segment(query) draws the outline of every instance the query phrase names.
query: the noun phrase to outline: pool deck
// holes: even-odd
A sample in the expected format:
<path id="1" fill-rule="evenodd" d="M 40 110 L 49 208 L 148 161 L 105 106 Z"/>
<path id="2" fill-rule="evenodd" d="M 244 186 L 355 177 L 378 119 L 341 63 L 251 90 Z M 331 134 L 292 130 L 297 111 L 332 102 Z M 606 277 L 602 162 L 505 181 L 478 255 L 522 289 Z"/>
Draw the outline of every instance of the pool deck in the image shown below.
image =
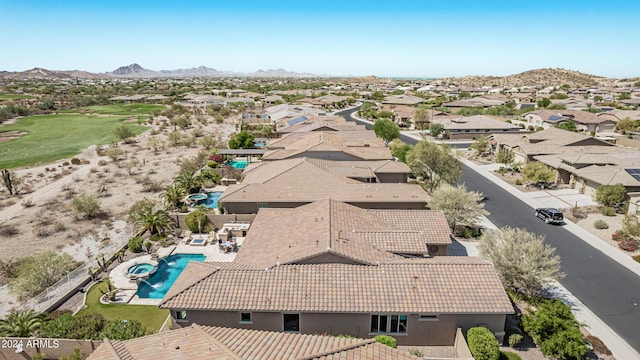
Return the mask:
<path id="1" fill-rule="evenodd" d="M 113 286 L 118 289 L 118 301 L 112 303 L 144 305 L 153 305 L 157 306 L 161 301 L 161 299 L 157 299 L 139 298 L 136 294 L 138 287 L 137 280 L 132 280 L 127 277 L 129 268 L 134 265 L 144 263 L 149 263 L 155 266 L 159 263 L 152 259 L 152 255 L 146 254 L 126 261 L 120 264 L 110 272 L 109 277 Z M 205 245 L 197 245 L 179 244 L 158 249 L 157 254 L 159 259 L 165 258 L 173 254 L 202 254 L 206 256 L 205 262 L 230 262 L 235 259 L 236 253 L 232 252 L 225 253 L 220 251 L 217 242 L 214 241 Z M 192 237 L 196 238 L 200 237 L 207 238 L 208 234 L 193 234 Z M 241 247 L 244 238 L 238 237 L 236 241 Z"/>

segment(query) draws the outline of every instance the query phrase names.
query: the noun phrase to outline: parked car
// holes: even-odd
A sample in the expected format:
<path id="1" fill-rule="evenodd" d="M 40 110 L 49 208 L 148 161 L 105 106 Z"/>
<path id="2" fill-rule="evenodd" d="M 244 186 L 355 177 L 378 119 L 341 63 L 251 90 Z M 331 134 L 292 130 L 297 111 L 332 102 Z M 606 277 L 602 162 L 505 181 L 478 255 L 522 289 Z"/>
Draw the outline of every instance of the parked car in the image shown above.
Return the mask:
<path id="1" fill-rule="evenodd" d="M 535 216 L 540 218 L 545 221 L 546 224 L 550 223 L 559 224 L 563 223 L 563 214 L 560 210 L 553 208 L 539 208 L 535 210 Z"/>

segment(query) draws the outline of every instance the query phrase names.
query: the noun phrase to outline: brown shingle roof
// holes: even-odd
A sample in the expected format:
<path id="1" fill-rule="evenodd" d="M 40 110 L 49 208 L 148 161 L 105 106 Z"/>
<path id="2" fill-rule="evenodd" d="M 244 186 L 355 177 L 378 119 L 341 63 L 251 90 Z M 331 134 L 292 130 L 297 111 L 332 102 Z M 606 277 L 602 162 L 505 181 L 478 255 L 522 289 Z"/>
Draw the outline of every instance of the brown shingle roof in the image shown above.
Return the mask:
<path id="1" fill-rule="evenodd" d="M 382 264 L 378 266 L 335 264 L 283 265 L 265 270 L 234 270 L 220 269 L 182 292 L 162 301 L 161 308 L 221 311 L 283 311 L 353 313 L 387 312 L 418 313 L 504 314 L 512 313 L 513 309 L 493 266 L 487 262 L 479 263 L 477 258 L 461 257 L 435 257 L 433 262 L 425 261 L 418 262 L 400 261 L 395 264 Z"/>
<path id="2" fill-rule="evenodd" d="M 87 358 L 91 360 L 130 359 L 134 360 L 151 359 L 157 360 L 172 359 L 206 360 L 226 359 L 273 360 L 291 359 L 296 360 L 375 360 L 379 359 L 400 360 L 412 360 L 418 358 L 405 352 L 377 343 L 372 339 L 361 339 L 252 330 L 193 325 L 189 327 L 124 341 L 106 341 Z"/>

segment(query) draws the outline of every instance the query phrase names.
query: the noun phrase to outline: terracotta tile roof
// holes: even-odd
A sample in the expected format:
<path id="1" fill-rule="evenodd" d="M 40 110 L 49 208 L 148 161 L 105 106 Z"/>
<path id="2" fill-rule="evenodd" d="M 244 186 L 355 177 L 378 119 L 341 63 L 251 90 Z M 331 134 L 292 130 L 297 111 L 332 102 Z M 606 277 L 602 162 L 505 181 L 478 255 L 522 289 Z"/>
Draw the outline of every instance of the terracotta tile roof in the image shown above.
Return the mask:
<path id="1" fill-rule="evenodd" d="M 328 151 L 349 154 L 356 158 L 364 160 L 390 160 L 392 157 L 389 148 L 385 146 L 383 141 L 375 136 L 372 131 L 317 131 L 313 132 L 291 133 L 284 137 L 268 142 L 266 146 L 267 150 L 261 159 L 266 160 L 279 160 L 288 158 L 302 154 L 307 154 L 320 151 L 324 152 Z"/>
<path id="2" fill-rule="evenodd" d="M 451 244 L 450 232 L 449 227 L 443 212 L 439 210 L 378 210 L 372 209 L 371 212 L 384 220 L 389 224 L 393 224 L 396 229 L 407 229 L 419 231 L 423 234 L 424 242 L 428 244 L 441 245 L 446 245 Z"/>
<path id="3" fill-rule="evenodd" d="M 221 311 L 284 311 L 350 313 L 392 312 L 413 313 L 504 314 L 513 313 L 513 309 L 493 266 L 487 262 L 481 263 L 467 257 L 437 257 L 415 262 L 401 260 L 397 263 L 372 266 L 337 264 L 284 265 L 264 270 L 242 270 L 220 269 L 178 294 L 165 298 L 159 306 L 163 308 Z"/>
<path id="4" fill-rule="evenodd" d="M 219 201 L 223 203 L 232 202 L 240 203 L 245 202 L 311 202 L 331 197 L 344 202 L 359 203 L 405 203 L 426 204 L 429 198 L 428 194 L 417 184 L 398 183 L 365 183 L 342 176 L 335 176 L 308 163 L 301 162 L 275 177 L 276 172 L 286 168 L 286 164 L 277 164 L 273 173 L 256 175 L 247 176 L 243 183 L 230 185 L 221 197 Z"/>
<path id="5" fill-rule="evenodd" d="M 297 263 L 324 254 L 336 255 L 361 264 L 374 264 L 397 260 L 398 257 L 388 253 L 426 254 L 428 245 L 451 245 L 449 229 L 444 215 L 441 211 L 421 210 L 366 210 L 331 199 L 320 201 L 293 209 L 261 209 L 253 222 L 251 227 L 235 260 L 257 268 L 264 268 L 281 264 Z"/>
<path id="6" fill-rule="evenodd" d="M 296 360 L 375 360 L 379 359 L 400 360 L 413 360 L 418 358 L 402 351 L 377 343 L 372 339 L 361 339 L 252 330 L 193 325 L 189 327 L 124 341 L 107 340 L 87 358 L 91 360 L 124 359 L 140 360 L 147 359 L 170 359 L 208 360 L 215 359 L 277 360 L 289 359 Z"/>

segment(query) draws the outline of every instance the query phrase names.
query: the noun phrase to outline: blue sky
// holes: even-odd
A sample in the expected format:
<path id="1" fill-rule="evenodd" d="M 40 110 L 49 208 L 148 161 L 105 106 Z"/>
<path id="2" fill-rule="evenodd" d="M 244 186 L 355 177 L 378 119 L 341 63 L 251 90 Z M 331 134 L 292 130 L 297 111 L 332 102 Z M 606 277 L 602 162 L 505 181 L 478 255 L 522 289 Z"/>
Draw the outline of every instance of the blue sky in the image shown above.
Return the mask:
<path id="1" fill-rule="evenodd" d="M 591 0 L 477 1 L 454 0 L 390 1 L 331 0 L 311 1 L 198 1 L 125 1 L 109 0 L 65 1 L 0 0 L 0 35 L 2 47 L 0 70 L 21 71 L 35 67 L 59 70 L 77 69 L 98 72 L 110 71 L 120 66 L 137 63 L 148 69 L 158 70 L 206 66 L 221 70 L 248 72 L 276 68 L 317 74 L 434 77 L 474 75 L 508 75 L 535 68 L 560 67 L 603 76 L 620 77 L 640 76 L 640 20 L 640 0 L 595 1 Z"/>

